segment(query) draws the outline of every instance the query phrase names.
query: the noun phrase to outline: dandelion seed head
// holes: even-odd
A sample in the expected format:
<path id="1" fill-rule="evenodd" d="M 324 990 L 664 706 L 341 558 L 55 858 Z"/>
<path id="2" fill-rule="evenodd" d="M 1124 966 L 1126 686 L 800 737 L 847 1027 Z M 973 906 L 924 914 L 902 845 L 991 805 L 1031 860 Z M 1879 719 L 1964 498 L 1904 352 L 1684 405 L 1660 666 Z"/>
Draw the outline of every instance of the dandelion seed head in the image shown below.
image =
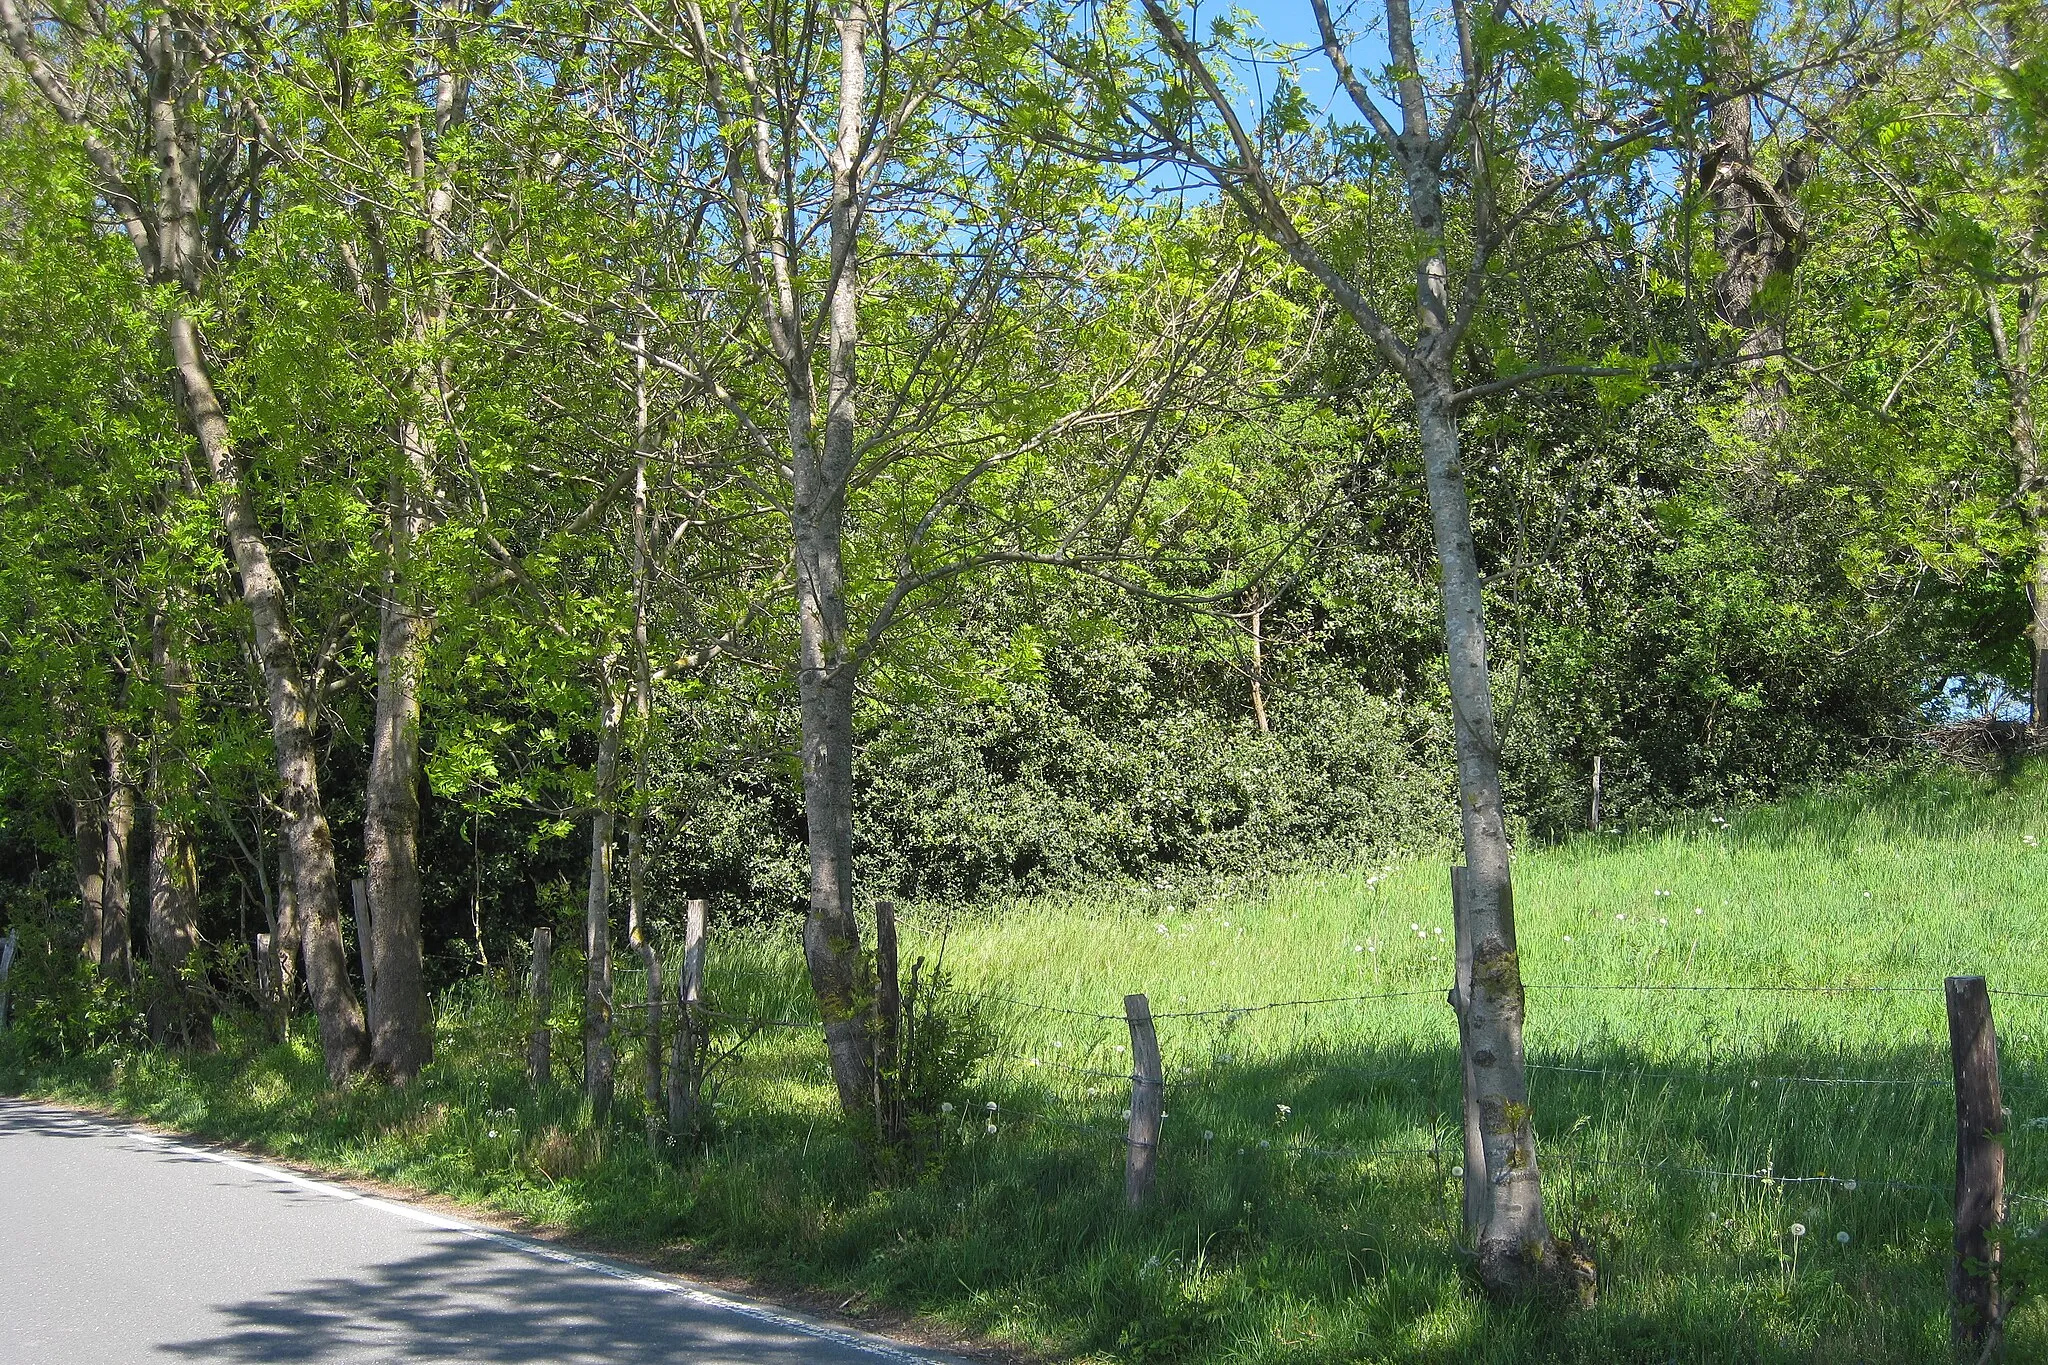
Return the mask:
<path id="1" fill-rule="evenodd" d="M 1795 1239 L 1802 1238 L 1806 1233 L 1807 1229 L 1803 1223 L 1795 1222 L 1790 1227 L 1791 1234 Z"/>
<path id="2" fill-rule="evenodd" d="M 1851 1239 L 1850 1234 L 1847 1230 L 1840 1230 L 1836 1235 L 1836 1239 L 1839 1244 L 1844 1246 L 1848 1245 Z"/>

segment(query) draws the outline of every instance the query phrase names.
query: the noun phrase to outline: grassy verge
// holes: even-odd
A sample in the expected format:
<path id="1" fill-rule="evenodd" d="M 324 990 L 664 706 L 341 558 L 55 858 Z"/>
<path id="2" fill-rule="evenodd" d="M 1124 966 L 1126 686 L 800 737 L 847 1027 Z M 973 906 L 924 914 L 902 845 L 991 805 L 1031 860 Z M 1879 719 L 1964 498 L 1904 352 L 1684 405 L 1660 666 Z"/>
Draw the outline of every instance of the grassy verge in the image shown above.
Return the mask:
<path id="1" fill-rule="evenodd" d="M 1444 868 L 1423 863 L 1273 883 L 1253 895 L 1167 887 L 1111 901 L 1020 905 L 982 918 L 913 923 L 908 951 L 938 955 L 984 1011 L 997 1047 L 958 1098 L 944 1162 L 914 1183 L 873 1190 L 836 1122 L 815 1034 L 771 1029 L 748 1045 L 722 1092 L 718 1138 L 680 1160 L 650 1152 L 631 1098 L 598 1130 L 566 1089 L 531 1091 L 520 1074 L 525 1019 L 499 983 L 477 980 L 442 1001 L 438 1060 L 411 1090 L 325 1089 L 306 1033 L 280 1045 L 233 1026 L 218 1057 L 131 1055 L 35 1065 L 0 1054 L 0 1083 L 13 1091 L 94 1102 L 307 1162 L 441 1193 L 681 1266 L 713 1265 L 907 1311 L 1053 1354 L 1132 1362 L 1716 1361 L 1921 1362 L 1947 1357 L 1944 1289 L 1953 1134 L 1940 978 L 1982 971 L 1997 989 L 2048 992 L 2048 769 L 2007 783 L 1911 776 L 1654 835 L 1598 838 L 1530 854 L 1517 872 L 1532 1078 L 1553 1219 L 1597 1254 L 1605 1290 L 1595 1311 L 1562 1316 L 1488 1306 L 1461 1283 L 1452 1243 L 1455 1086 Z M 1118 1209 L 1124 1033 L 1109 1016 L 1132 989 L 1152 996 L 1170 1077 L 1159 1199 L 1135 1217 Z M 1999 995 L 2012 1189 L 2048 1201 L 2048 998 Z M 711 989 L 722 1008 L 792 1017 L 804 1009 L 793 940 L 727 934 L 712 945 Z M 2048 1359 L 2048 1306 L 2029 1300 L 2014 1315 L 2011 1359 Z M 2017 1200 L 2009 1255 L 2030 1266 L 2046 1204 Z M 1914 988 L 1832 993 L 1660 989 L 1704 984 Z M 1225 1007 L 1333 997 L 1373 997 L 1247 1012 Z"/>

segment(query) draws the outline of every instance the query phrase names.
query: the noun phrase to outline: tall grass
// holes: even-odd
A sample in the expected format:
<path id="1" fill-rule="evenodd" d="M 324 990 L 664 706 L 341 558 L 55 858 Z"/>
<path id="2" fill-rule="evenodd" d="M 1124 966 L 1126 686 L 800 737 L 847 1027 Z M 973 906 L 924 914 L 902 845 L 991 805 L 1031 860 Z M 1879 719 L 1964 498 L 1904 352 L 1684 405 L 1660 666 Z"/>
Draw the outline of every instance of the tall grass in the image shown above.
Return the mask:
<path id="1" fill-rule="evenodd" d="M 1592 1312 L 1562 1315 L 1489 1305 L 1462 1281 L 1456 1251 L 1456 1086 L 1447 877 L 1443 865 L 1414 862 L 1242 888 L 1161 885 L 1095 900 L 1027 903 L 972 917 L 909 914 L 905 954 L 940 959 L 991 1029 L 994 1051 L 954 1104 L 945 1159 L 923 1178 L 876 1190 L 838 1121 L 816 1034 L 772 1027 L 747 1044 L 718 1095 L 719 1132 L 702 1152 L 651 1150 L 641 1132 L 629 1055 L 614 1123 L 596 1128 L 570 1089 L 530 1090 L 520 1073 L 526 1017 L 506 983 L 477 980 L 442 1001 L 438 1060 L 412 1089 L 325 1091 L 309 1036 L 266 1046 L 244 1026 L 217 1059 L 139 1055 L 53 1070 L 0 1059 L 0 1078 L 37 1093 L 102 1100 L 195 1131 L 451 1195 L 681 1266 L 712 1264 L 924 1314 L 1049 1353 L 1118 1361 L 1930 1361 L 1947 1355 L 1944 1289 L 1954 1134 L 1940 978 L 1982 971 L 1995 989 L 2048 992 L 2048 769 L 2009 782 L 1911 775 L 1654 833 L 1589 837 L 1521 859 L 1516 884 L 1534 1097 L 1552 1219 L 1598 1258 L 1604 1294 Z M 1136 1216 L 1120 1210 L 1120 1116 L 1128 1094 L 1120 997 L 1144 990 L 1157 1014 L 1170 1083 L 1157 1200 Z M 1999 994 L 2012 1190 L 2048 1199 L 2048 998 Z M 732 1012 L 801 1019 L 806 1006 L 794 936 L 725 933 L 711 947 L 712 1002 Z M 2048 1307 L 2028 1301 L 2014 1315 L 2011 1358 L 2048 1360 Z M 2048 1203 L 2015 1201 L 2010 1256 L 2027 1263 Z M 573 990 L 563 981 L 560 1025 L 573 1031 Z M 1849 987 L 1835 992 L 1663 987 Z"/>

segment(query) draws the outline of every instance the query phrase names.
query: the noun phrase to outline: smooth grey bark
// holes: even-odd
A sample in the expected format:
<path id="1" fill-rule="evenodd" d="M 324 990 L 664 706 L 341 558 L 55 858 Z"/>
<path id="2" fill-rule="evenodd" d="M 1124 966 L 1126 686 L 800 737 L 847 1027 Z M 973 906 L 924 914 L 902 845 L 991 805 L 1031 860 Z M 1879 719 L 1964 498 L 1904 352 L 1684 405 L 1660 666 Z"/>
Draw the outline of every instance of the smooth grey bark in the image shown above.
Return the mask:
<path id="1" fill-rule="evenodd" d="M 813 437 L 814 400 L 807 352 L 800 370 L 790 365 L 791 520 L 795 552 L 804 799 L 810 870 L 810 897 L 803 937 L 807 967 L 821 1012 L 831 1069 L 844 1113 L 867 1114 L 873 1103 L 873 992 L 859 940 L 852 853 L 853 707 L 857 667 L 848 647 L 843 554 L 845 499 L 853 461 L 857 405 L 860 175 L 864 145 L 869 12 L 862 0 L 852 0 L 839 24 L 840 54 L 837 137 L 831 151 L 830 254 L 835 275 L 827 303 L 827 402 L 822 442 Z"/>
<path id="2" fill-rule="evenodd" d="M 615 1058 L 611 1042 L 612 1016 L 611 929 L 609 914 L 615 823 L 616 780 L 622 718 L 622 702 L 607 675 L 602 685 L 599 743 L 594 771 L 590 853 L 586 909 L 586 964 L 584 1042 L 585 1053 L 584 1086 L 593 1111 L 600 1119 L 609 1112 L 615 1087 Z"/>
<path id="3" fill-rule="evenodd" d="M 195 318 L 200 301 L 202 256 L 200 135 L 195 103 L 201 86 L 192 58 L 198 46 L 166 15 L 153 18 L 138 37 L 145 89 L 137 92 L 154 173 L 153 194 L 136 189 L 84 102 L 43 58 L 18 0 L 0 0 L 0 26 L 34 86 L 57 115 L 80 133 L 83 149 L 99 175 L 99 188 L 132 244 L 146 279 L 169 287 L 160 294 L 160 314 L 186 416 L 200 445 L 212 496 L 251 617 L 254 651 L 262 673 L 296 898 L 303 918 L 302 945 L 307 986 L 316 1012 L 328 1075 L 337 1082 L 366 1063 L 369 1050 L 363 1015 L 346 975 L 333 845 L 319 786 L 306 684 L 295 646 L 284 585 L 244 491 L 233 445 Z"/>
<path id="4" fill-rule="evenodd" d="M 210 1049 L 214 1042 L 213 1019 L 208 993 L 183 975 L 199 943 L 198 877 L 194 842 L 182 803 L 181 783 L 175 781 L 173 754 L 190 685 L 189 673 L 165 612 L 158 610 L 151 621 L 152 655 L 162 694 L 158 729 L 150 747 L 149 778 L 151 829 L 147 942 L 155 983 L 148 1013 L 150 1034 L 157 1043 Z"/>
<path id="5" fill-rule="evenodd" d="M 137 793 L 132 765 L 132 737 L 123 723 L 109 723 L 104 732 L 107 793 L 103 826 L 102 891 L 98 961 L 102 970 L 125 981 L 132 979 L 131 925 L 133 837 L 137 808 Z"/>

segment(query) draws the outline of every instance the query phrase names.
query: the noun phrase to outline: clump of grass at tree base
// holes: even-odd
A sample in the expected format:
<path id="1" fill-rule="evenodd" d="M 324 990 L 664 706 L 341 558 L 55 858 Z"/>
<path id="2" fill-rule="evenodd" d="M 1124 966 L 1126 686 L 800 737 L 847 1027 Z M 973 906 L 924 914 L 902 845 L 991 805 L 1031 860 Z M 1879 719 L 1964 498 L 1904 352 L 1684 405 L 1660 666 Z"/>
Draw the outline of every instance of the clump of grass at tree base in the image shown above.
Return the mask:
<path id="1" fill-rule="evenodd" d="M 675 1162 L 652 1155 L 642 1134 L 627 1055 L 613 1125 L 597 1131 L 570 1089 L 530 1090 L 520 1071 L 526 1017 L 505 983 L 477 979 L 442 1000 L 438 1059 L 411 1089 L 325 1088 L 308 1029 L 268 1046 L 251 1022 L 225 1029 L 218 1057 L 106 1052 L 47 1063 L 9 1054 L 4 1077 L 19 1092 L 107 1103 L 179 1128 L 453 1196 L 683 1267 L 708 1264 L 906 1309 L 1050 1353 L 1103 1361 L 1924 1361 L 1944 1358 L 1953 1123 L 1940 978 L 1983 971 L 1996 989 L 2048 991 L 2033 950 L 2048 922 L 2048 769 L 2000 783 L 1926 774 L 1880 779 L 1778 807 L 1530 852 L 1517 869 L 1534 1096 L 1552 1218 L 1599 1256 L 1604 1294 L 1592 1312 L 1561 1315 L 1487 1304 L 1460 1279 L 1452 1226 L 1457 1206 L 1453 1027 L 1439 994 L 1451 969 L 1444 867 L 1423 862 L 1277 882 L 1257 895 L 1189 896 L 1168 885 L 1093 903 L 1035 903 L 972 919 L 906 924 L 906 953 L 939 951 L 962 988 L 1114 1015 L 1126 990 L 1150 993 L 1170 1077 L 1157 1198 L 1138 1215 L 1121 1210 L 1122 1025 L 981 999 L 998 1047 L 953 1099 L 944 1156 L 913 1179 L 876 1189 L 840 1125 L 816 1035 L 771 1029 L 751 1043 L 720 1093 L 715 1140 Z M 1999 994 L 2012 1191 L 2048 1198 L 2048 1000 Z M 721 1009 L 791 1018 L 806 1007 L 794 937 L 728 934 L 713 940 L 709 975 Z M 1834 995 L 1557 988 L 1703 983 L 1924 987 Z M 2013 1315 L 2010 1359 L 2048 1359 L 2048 1305 L 2029 1299 Z M 2008 1254 L 2031 1261 L 2044 1204 L 2014 1200 Z M 1385 994 L 1344 1004 L 1170 1018 L 1226 1005 Z M 575 1039 L 568 978 L 558 993 L 563 1069 Z M 1807 1228 L 1794 1274 L 1789 1228 Z"/>

